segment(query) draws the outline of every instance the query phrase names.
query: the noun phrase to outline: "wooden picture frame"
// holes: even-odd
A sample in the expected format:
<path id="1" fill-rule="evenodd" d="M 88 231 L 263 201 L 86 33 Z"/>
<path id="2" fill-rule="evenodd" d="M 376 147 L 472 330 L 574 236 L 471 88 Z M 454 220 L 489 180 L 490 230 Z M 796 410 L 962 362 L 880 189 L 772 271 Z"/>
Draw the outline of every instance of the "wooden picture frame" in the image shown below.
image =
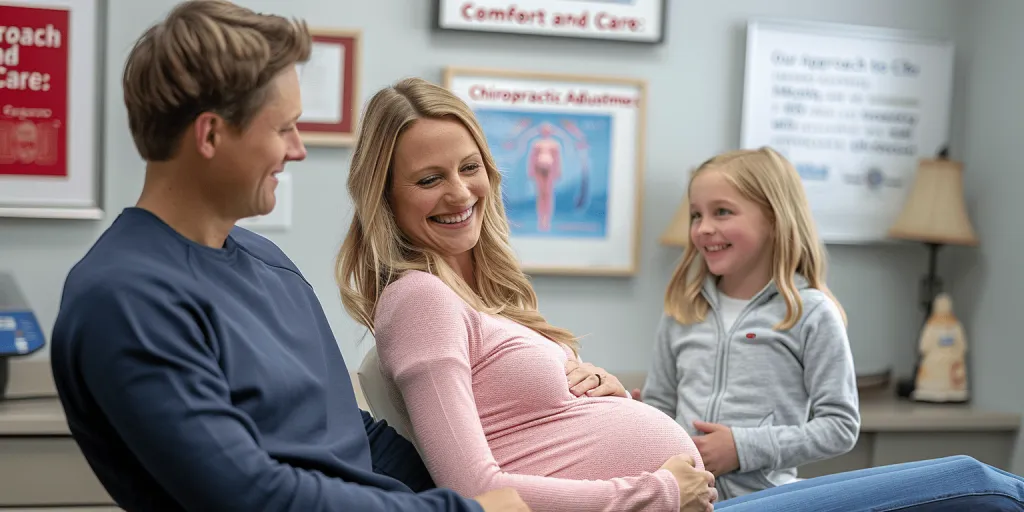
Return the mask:
<path id="1" fill-rule="evenodd" d="M 0 217 L 67 219 L 100 219 L 104 216 L 103 204 L 102 153 L 104 78 L 102 54 L 105 50 L 104 23 L 107 5 L 105 0 L 32 0 L 34 2 L 0 1 L 0 17 L 6 25 L 35 28 L 37 45 L 25 46 L 0 41 L 0 79 L 6 82 L 0 107 Z"/>
<path id="2" fill-rule="evenodd" d="M 511 230 L 511 242 L 525 271 L 532 274 L 627 276 L 637 272 L 641 234 L 647 85 L 643 79 L 470 68 L 449 67 L 444 70 L 444 85 L 465 101 L 476 114 L 502 177 L 502 195 Z"/>
<path id="3" fill-rule="evenodd" d="M 305 146 L 350 147 L 355 141 L 358 128 L 360 104 L 359 87 L 361 76 L 362 30 L 311 28 L 313 51 L 309 61 L 300 66 L 300 84 L 302 93 L 303 111 L 297 126 Z"/>
<path id="4" fill-rule="evenodd" d="M 642 44 L 661 44 L 665 39 L 668 0 L 517 0 L 479 0 L 472 2 L 449 0 L 434 0 L 434 26 L 435 30 L 502 33 L 564 38 L 593 39 Z"/>

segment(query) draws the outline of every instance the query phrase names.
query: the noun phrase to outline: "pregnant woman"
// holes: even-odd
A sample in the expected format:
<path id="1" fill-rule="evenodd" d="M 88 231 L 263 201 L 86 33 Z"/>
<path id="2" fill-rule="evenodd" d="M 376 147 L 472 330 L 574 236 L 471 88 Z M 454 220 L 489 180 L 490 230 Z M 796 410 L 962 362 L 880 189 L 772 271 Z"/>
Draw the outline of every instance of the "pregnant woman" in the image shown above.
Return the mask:
<path id="1" fill-rule="evenodd" d="M 475 116 L 463 102 L 445 89 L 415 77 L 379 91 L 368 101 L 347 184 L 356 211 L 338 258 L 337 277 L 346 311 L 375 334 L 382 370 L 395 404 L 407 417 L 427 467 L 437 484 L 471 497 L 501 487 L 513 487 L 534 511 L 707 511 L 715 497 L 712 481 L 687 433 L 668 416 L 640 402 L 617 396 L 576 396 L 567 385 L 564 365 L 577 358 L 577 340 L 569 331 L 549 324 L 537 311 L 537 298 L 509 245 L 509 229 L 500 193 L 500 177 Z M 913 505 L 966 496 L 960 507 L 988 491 L 1016 504 L 1024 494 L 1021 483 L 975 462 L 958 460 L 879 470 L 862 478 L 855 473 L 825 481 L 807 480 L 721 504 L 739 510 L 882 510 L 872 503 Z M 903 481 L 905 487 L 880 486 L 881 491 L 868 491 L 877 482 Z"/>
<path id="2" fill-rule="evenodd" d="M 533 510 L 680 510 L 681 484 L 686 490 L 682 503 L 698 502 L 705 511 L 715 496 L 710 473 L 682 467 L 688 459 L 702 470 L 699 453 L 683 428 L 657 409 L 629 398 L 624 388 L 620 396 L 575 396 L 567 385 L 566 362 L 577 359 L 575 338 L 566 330 L 550 325 L 536 310 L 536 296 L 508 244 L 508 225 L 500 196 L 497 172 L 474 116 L 460 100 L 442 88 L 415 79 L 377 94 L 367 106 L 362 136 L 355 151 L 349 185 L 357 213 L 340 255 L 338 275 L 345 305 L 352 316 L 373 329 L 384 375 L 409 418 L 426 464 L 437 484 L 474 497 L 478 490 L 514 487 Z"/>

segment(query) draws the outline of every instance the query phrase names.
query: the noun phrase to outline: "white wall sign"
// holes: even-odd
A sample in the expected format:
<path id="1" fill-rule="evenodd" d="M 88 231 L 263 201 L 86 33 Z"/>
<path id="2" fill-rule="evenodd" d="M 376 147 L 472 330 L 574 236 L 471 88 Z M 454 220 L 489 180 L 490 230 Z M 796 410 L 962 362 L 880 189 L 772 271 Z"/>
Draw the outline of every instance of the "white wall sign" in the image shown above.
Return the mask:
<path id="1" fill-rule="evenodd" d="M 437 26 L 442 29 L 526 34 L 616 40 L 647 43 L 660 43 L 664 36 L 664 23 L 667 0 L 521 0 L 517 2 L 497 0 L 466 1 L 462 0 L 437 0 Z"/>
<path id="2" fill-rule="evenodd" d="M 883 241 L 901 209 L 921 157 L 934 157 L 949 141 L 954 55 L 954 44 L 886 29 L 785 21 L 755 21 L 748 24 L 741 144 L 745 149 L 769 145 L 786 156 L 801 174 L 821 237 L 828 243 L 866 243 Z"/>

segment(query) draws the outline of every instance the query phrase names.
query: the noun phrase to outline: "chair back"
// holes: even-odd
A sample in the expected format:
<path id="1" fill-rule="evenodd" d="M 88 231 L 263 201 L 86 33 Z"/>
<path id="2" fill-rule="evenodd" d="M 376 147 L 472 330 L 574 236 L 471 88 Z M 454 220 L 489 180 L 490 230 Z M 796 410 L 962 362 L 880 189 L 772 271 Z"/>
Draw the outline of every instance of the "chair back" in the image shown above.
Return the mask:
<path id="1" fill-rule="evenodd" d="M 388 383 L 380 369 L 380 363 L 375 345 L 365 356 L 357 372 L 360 385 L 371 414 L 378 420 L 384 420 L 401 435 L 418 447 L 411 428 L 411 424 L 403 402 L 396 388 Z"/>

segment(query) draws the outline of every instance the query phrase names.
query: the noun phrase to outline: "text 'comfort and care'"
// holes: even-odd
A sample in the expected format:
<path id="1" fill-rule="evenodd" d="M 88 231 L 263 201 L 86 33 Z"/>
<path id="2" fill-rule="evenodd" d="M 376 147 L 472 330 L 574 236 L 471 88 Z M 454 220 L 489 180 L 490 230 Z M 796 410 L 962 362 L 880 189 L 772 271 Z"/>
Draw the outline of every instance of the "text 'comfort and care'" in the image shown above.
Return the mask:
<path id="1" fill-rule="evenodd" d="M 472 2 L 465 2 L 460 7 L 459 12 L 462 19 L 468 22 L 530 26 L 598 31 L 603 32 L 643 32 L 646 27 L 645 20 L 640 17 L 618 16 L 606 11 L 596 11 L 582 10 L 574 12 L 553 12 L 543 9 L 523 9 L 514 4 L 501 7 L 480 6 Z"/>

